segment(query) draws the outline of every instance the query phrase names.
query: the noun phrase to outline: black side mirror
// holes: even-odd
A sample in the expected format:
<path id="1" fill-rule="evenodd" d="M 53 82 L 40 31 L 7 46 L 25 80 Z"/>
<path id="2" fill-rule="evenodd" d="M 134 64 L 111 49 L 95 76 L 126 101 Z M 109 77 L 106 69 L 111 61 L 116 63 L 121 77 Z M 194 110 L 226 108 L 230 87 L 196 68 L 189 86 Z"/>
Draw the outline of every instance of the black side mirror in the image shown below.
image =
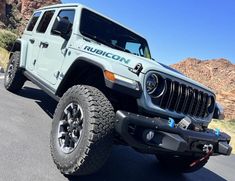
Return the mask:
<path id="1" fill-rule="evenodd" d="M 67 40 L 68 40 L 70 31 L 71 31 L 72 25 L 69 20 L 65 17 L 64 18 L 58 17 L 57 18 L 57 19 L 54 25 L 53 26 L 52 31 L 54 34 L 58 34 L 59 35 L 63 38 Z"/>

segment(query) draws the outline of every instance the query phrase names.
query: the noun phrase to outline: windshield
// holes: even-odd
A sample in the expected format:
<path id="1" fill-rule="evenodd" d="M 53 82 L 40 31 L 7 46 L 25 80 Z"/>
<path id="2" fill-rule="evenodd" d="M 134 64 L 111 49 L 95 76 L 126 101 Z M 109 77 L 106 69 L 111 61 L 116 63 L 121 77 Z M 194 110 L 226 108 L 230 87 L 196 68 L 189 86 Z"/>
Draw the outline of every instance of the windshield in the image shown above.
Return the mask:
<path id="1" fill-rule="evenodd" d="M 94 40 L 101 43 L 113 48 L 133 54 L 139 56 L 151 59 L 151 55 L 148 46 L 147 41 L 143 38 L 136 34 L 117 24 L 105 18 L 90 11 L 86 9 L 83 9 L 82 13 L 81 18 L 80 30 L 81 34 Z"/>

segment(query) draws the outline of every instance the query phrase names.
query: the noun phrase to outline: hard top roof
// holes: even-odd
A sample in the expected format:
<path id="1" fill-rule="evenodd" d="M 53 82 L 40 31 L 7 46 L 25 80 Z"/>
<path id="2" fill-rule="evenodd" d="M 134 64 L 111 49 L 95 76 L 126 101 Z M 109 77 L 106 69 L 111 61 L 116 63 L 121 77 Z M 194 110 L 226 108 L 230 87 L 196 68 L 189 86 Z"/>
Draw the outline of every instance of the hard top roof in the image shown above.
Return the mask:
<path id="1" fill-rule="evenodd" d="M 78 7 L 85 8 L 101 16 L 106 18 L 119 25 L 129 30 L 130 31 L 131 31 L 137 35 L 145 39 L 144 36 L 143 36 L 140 34 L 127 27 L 116 21 L 112 19 L 111 18 L 104 15 L 84 5 L 79 3 L 60 3 L 62 4 L 58 4 L 42 7 L 36 10 L 36 11 L 40 10 L 44 10 L 56 8 L 71 7 L 76 7 L 74 8 Z"/>

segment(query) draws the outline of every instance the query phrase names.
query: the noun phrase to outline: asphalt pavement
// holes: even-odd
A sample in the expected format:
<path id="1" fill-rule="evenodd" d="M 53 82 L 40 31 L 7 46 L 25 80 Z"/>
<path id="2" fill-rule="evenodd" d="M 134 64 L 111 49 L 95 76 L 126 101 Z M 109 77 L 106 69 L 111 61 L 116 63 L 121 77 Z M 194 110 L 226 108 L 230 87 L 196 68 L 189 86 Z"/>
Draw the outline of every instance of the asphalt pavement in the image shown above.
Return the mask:
<path id="1" fill-rule="evenodd" d="M 18 95 L 10 93 L 4 89 L 2 77 L 0 73 L 0 180 L 7 181 L 62 181 L 66 180 L 77 181 L 139 181 L 172 180 L 176 181 L 180 180 L 199 181 L 199 180 L 214 181 L 235 180 L 235 155 L 227 157 L 223 156 L 212 157 L 207 165 L 199 171 L 188 174 L 176 174 L 169 170 L 162 168 L 154 156 L 141 154 L 128 147 L 122 146 L 114 146 L 110 158 L 102 169 L 94 175 L 78 177 L 72 177 L 68 178 L 61 174 L 54 164 L 50 155 L 49 142 L 49 137 L 53 114 L 57 103 L 51 98 L 31 83 L 27 82 L 23 89 Z"/>

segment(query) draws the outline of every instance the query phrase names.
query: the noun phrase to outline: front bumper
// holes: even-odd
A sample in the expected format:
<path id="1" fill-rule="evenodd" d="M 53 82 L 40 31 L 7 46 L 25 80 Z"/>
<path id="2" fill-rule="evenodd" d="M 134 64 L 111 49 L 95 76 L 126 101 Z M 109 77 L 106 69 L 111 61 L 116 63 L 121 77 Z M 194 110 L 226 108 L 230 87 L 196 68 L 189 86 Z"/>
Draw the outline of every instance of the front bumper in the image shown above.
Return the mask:
<path id="1" fill-rule="evenodd" d="M 231 154 L 232 148 L 229 144 L 231 137 L 225 133 L 215 134 L 215 131 L 210 129 L 206 129 L 206 131 L 200 132 L 174 127 L 173 128 L 168 125 L 168 121 L 160 118 L 151 118 L 123 111 L 117 111 L 116 116 L 115 130 L 122 138 L 127 144 L 140 151 L 148 153 L 164 152 L 168 152 L 172 154 L 185 155 L 201 155 L 205 154 L 204 147 L 209 145 L 213 147 L 213 154 L 216 155 L 216 154 L 229 155 Z M 146 137 L 149 132 L 153 133 L 151 140 L 146 140 Z"/>

